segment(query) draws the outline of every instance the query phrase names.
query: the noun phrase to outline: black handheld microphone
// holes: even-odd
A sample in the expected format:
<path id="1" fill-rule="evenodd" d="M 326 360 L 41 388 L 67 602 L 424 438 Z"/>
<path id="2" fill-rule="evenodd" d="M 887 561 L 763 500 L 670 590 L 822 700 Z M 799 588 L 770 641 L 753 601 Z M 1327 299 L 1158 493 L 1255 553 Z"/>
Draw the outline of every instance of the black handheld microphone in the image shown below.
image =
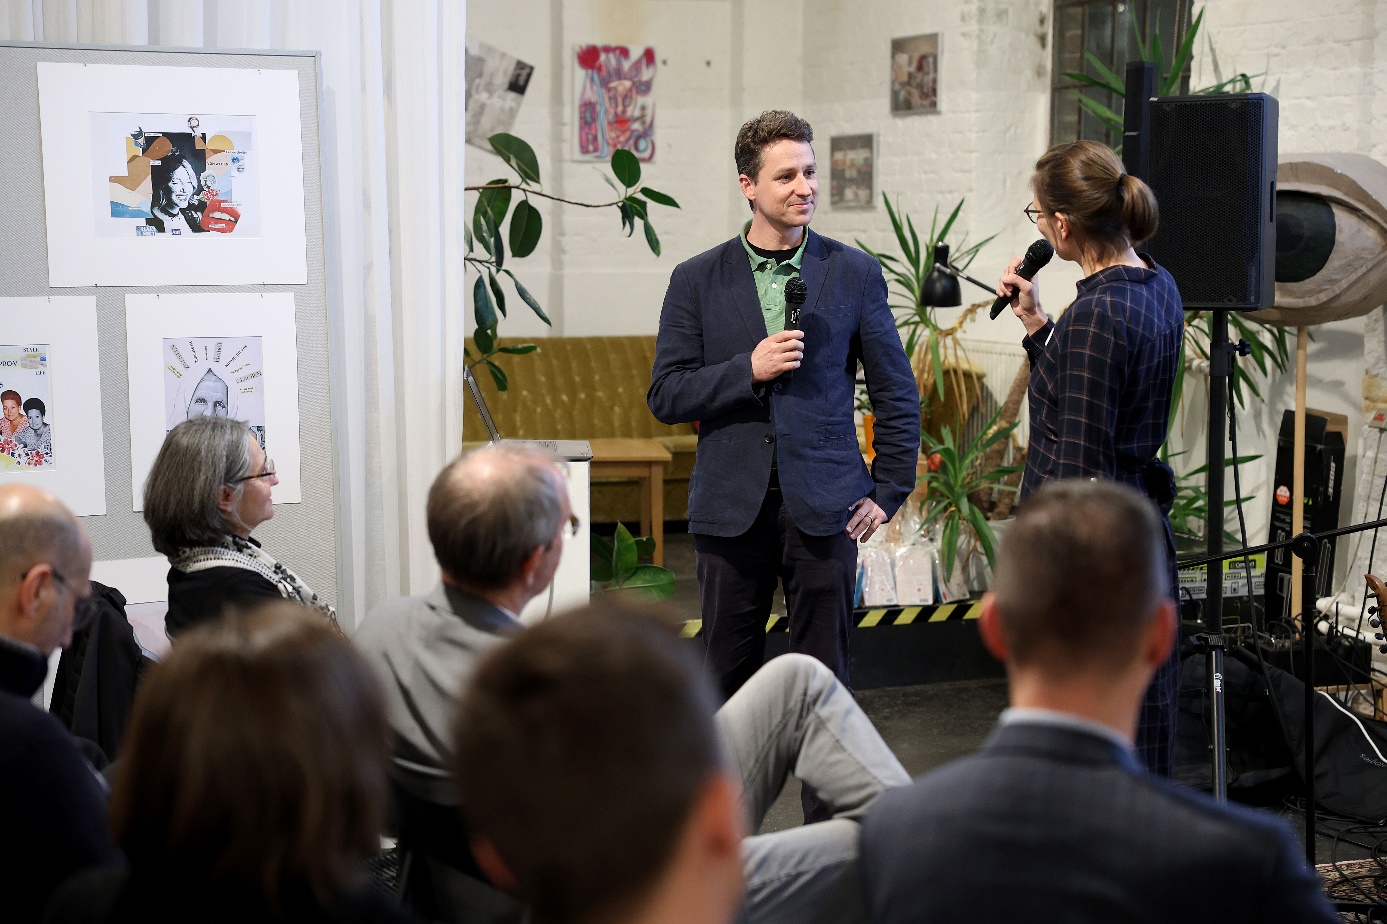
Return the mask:
<path id="1" fill-rule="evenodd" d="M 791 278 L 786 282 L 784 292 L 787 305 L 786 329 L 799 329 L 799 320 L 801 308 L 807 297 L 807 286 L 799 275 Z"/>
<path id="2" fill-rule="evenodd" d="M 784 290 L 786 305 L 786 311 L 785 330 L 799 330 L 801 307 L 806 300 L 808 292 L 807 287 L 802 278 L 797 275 L 786 281 Z M 793 377 L 793 369 L 780 374 L 779 378 L 787 382 Z"/>
<path id="3" fill-rule="evenodd" d="M 1042 238 L 1034 242 L 1028 249 L 1021 264 L 1015 274 L 1026 280 L 1031 280 L 1039 270 L 1049 263 L 1054 253 L 1052 245 L 1046 240 Z M 1004 308 L 1008 306 L 1013 296 L 999 296 L 995 301 L 990 311 L 990 319 L 995 320 Z"/>

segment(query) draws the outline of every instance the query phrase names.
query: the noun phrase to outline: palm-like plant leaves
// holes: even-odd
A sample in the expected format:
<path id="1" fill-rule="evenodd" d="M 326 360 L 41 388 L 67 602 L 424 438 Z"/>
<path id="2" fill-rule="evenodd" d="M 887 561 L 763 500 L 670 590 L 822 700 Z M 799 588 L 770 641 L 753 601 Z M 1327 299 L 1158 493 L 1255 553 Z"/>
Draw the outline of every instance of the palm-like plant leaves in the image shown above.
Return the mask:
<path id="1" fill-rule="evenodd" d="M 922 435 L 931 457 L 931 469 L 921 479 L 927 488 L 922 519 L 925 525 L 938 524 L 940 528 L 940 554 L 946 578 L 951 576 L 958 553 L 959 537 L 967 533 L 983 551 L 989 563 L 995 565 L 995 538 L 983 512 L 969 499 L 977 493 L 988 490 L 1016 490 L 1002 482 L 1022 469 L 1012 464 L 985 471 L 983 463 L 989 449 L 1010 437 L 1016 425 L 999 426 L 999 411 L 965 447 L 957 445 L 952 428 L 946 425 L 939 440 L 926 433 Z M 935 453 L 939 456 L 937 468 L 932 464 Z"/>

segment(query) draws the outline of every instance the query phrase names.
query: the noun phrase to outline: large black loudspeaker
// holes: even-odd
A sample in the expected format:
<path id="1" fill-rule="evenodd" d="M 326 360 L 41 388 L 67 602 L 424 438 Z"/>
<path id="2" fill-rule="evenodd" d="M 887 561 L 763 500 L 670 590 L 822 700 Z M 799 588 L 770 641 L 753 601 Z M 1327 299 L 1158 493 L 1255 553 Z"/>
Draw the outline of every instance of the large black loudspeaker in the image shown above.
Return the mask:
<path id="1" fill-rule="evenodd" d="M 1222 309 L 1253 310 L 1272 306 L 1274 300 L 1278 101 L 1265 94 L 1228 95 L 1157 98 L 1150 101 L 1148 183 L 1156 195 L 1160 211 L 1159 231 L 1143 246 L 1174 278 L 1186 309 Z"/>

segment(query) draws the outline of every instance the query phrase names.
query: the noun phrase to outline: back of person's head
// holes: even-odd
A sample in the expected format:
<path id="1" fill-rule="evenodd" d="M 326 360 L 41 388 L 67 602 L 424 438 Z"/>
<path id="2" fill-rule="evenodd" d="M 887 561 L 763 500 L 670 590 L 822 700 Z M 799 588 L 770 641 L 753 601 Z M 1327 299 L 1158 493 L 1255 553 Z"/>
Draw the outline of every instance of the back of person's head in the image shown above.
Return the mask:
<path id="1" fill-rule="evenodd" d="M 154 667 L 141 685 L 123 747 L 112 798 L 112 828 L 136 875 L 147 874 L 168 882 L 209 884 L 239 895 L 259 896 L 272 908 L 315 902 L 322 906 L 360 883 L 361 860 L 377 853 L 387 791 L 389 740 L 383 695 L 374 673 L 350 641 L 303 608 L 281 601 L 186 632 L 167 659 Z"/>
<path id="2" fill-rule="evenodd" d="M 79 614 L 89 593 L 91 548 L 84 529 L 70 511 L 52 494 L 31 484 L 16 483 L 0 486 L 0 636 L 37 648 L 45 656 L 69 643 L 74 626 L 84 620 Z"/>
<path id="3" fill-rule="evenodd" d="M 734 156 L 738 173 L 756 182 L 762 163 L 762 156 L 764 148 L 778 141 L 787 140 L 811 144 L 814 136 L 810 123 L 791 112 L 784 110 L 768 110 L 749 120 L 741 126 L 734 144 Z"/>
<path id="4" fill-rule="evenodd" d="M 1109 147 L 1095 141 L 1081 140 L 1054 146 L 1037 161 L 1031 184 L 1040 208 L 1049 214 L 1061 213 L 1066 217 L 1080 245 L 1100 257 L 1109 257 L 1150 238 L 1157 231 L 1159 211 L 1154 193 L 1142 180 L 1126 173 L 1121 161 Z"/>
<path id="5" fill-rule="evenodd" d="M 553 619 L 528 629 L 484 660 L 463 695 L 455 721 L 455 774 L 468 816 L 496 850 L 540 922 L 556 924 L 617 917 L 643 902 L 667 868 L 702 790 L 724 769 L 713 721 L 717 698 L 698 664 L 669 625 L 606 602 Z"/>
<path id="6" fill-rule="evenodd" d="M 1144 640 L 1144 631 L 1169 593 L 1169 576 L 1163 524 L 1151 501 L 1129 487 L 1110 481 L 1068 480 L 1050 482 L 1028 499 L 1002 539 L 993 588 L 995 604 L 1012 663 L 1061 673 L 1105 666 L 1119 673 L 1136 658 Z"/>
<path id="7" fill-rule="evenodd" d="M 168 557 L 185 548 L 217 544 L 238 524 L 221 507 L 223 487 L 239 492 L 244 490 L 244 478 L 251 474 L 250 433 L 247 422 L 209 415 L 193 418 L 179 423 L 168 432 L 145 482 L 143 512 L 155 549 Z"/>
<path id="8" fill-rule="evenodd" d="M 426 505 L 427 528 L 437 561 L 444 573 L 473 587 L 484 589 L 505 587 L 518 578 L 524 561 L 538 548 L 548 546 L 555 538 L 564 516 L 561 492 L 566 490 L 554 456 L 519 446 L 494 444 L 463 454 L 444 467 L 431 486 Z"/>

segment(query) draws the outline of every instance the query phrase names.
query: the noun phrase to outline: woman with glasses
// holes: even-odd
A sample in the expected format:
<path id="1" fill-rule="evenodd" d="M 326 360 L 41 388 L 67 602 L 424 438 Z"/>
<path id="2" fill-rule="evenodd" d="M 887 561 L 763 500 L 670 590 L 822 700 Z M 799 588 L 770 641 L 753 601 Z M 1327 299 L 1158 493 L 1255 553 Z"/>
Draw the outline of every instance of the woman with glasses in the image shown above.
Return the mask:
<path id="1" fill-rule="evenodd" d="M 245 422 L 214 416 L 201 416 L 178 424 L 168 433 L 145 484 L 144 517 L 151 531 L 154 548 L 170 559 L 168 609 L 164 624 L 171 639 L 188 627 L 220 616 L 229 608 L 243 608 L 269 599 L 284 598 L 316 609 L 335 624 L 335 610 L 262 547 L 251 532 L 274 515 L 270 489 L 278 482 L 274 466 Z"/>
<path id="2" fill-rule="evenodd" d="M 1027 331 L 1023 344 L 1030 358 L 1029 406 L 1031 433 L 1020 494 L 1021 503 L 1048 479 L 1099 477 L 1119 481 L 1143 491 L 1168 516 L 1176 491 L 1172 471 L 1157 455 L 1166 438 L 1177 363 L 1183 344 L 1184 317 L 1181 299 L 1172 276 L 1134 246 L 1155 234 L 1159 215 L 1155 196 L 1143 181 L 1127 174 L 1113 150 L 1094 141 L 1079 141 L 1054 147 L 1039 159 L 1031 183 L 1034 199 L 1025 211 L 1061 258 L 1080 264 L 1084 272 L 1074 301 L 1055 322 L 1042 310 L 1038 284 L 1015 275 L 1022 258 L 1014 259 L 998 284 L 997 294 L 1011 297 L 1012 309 Z M 1169 776 L 1174 744 L 1174 721 L 1178 660 L 1173 656 L 1156 675 L 1143 706 L 1137 744 L 1149 770 Z M 1176 589 L 1173 534 L 1165 521 L 1172 595 Z"/>

